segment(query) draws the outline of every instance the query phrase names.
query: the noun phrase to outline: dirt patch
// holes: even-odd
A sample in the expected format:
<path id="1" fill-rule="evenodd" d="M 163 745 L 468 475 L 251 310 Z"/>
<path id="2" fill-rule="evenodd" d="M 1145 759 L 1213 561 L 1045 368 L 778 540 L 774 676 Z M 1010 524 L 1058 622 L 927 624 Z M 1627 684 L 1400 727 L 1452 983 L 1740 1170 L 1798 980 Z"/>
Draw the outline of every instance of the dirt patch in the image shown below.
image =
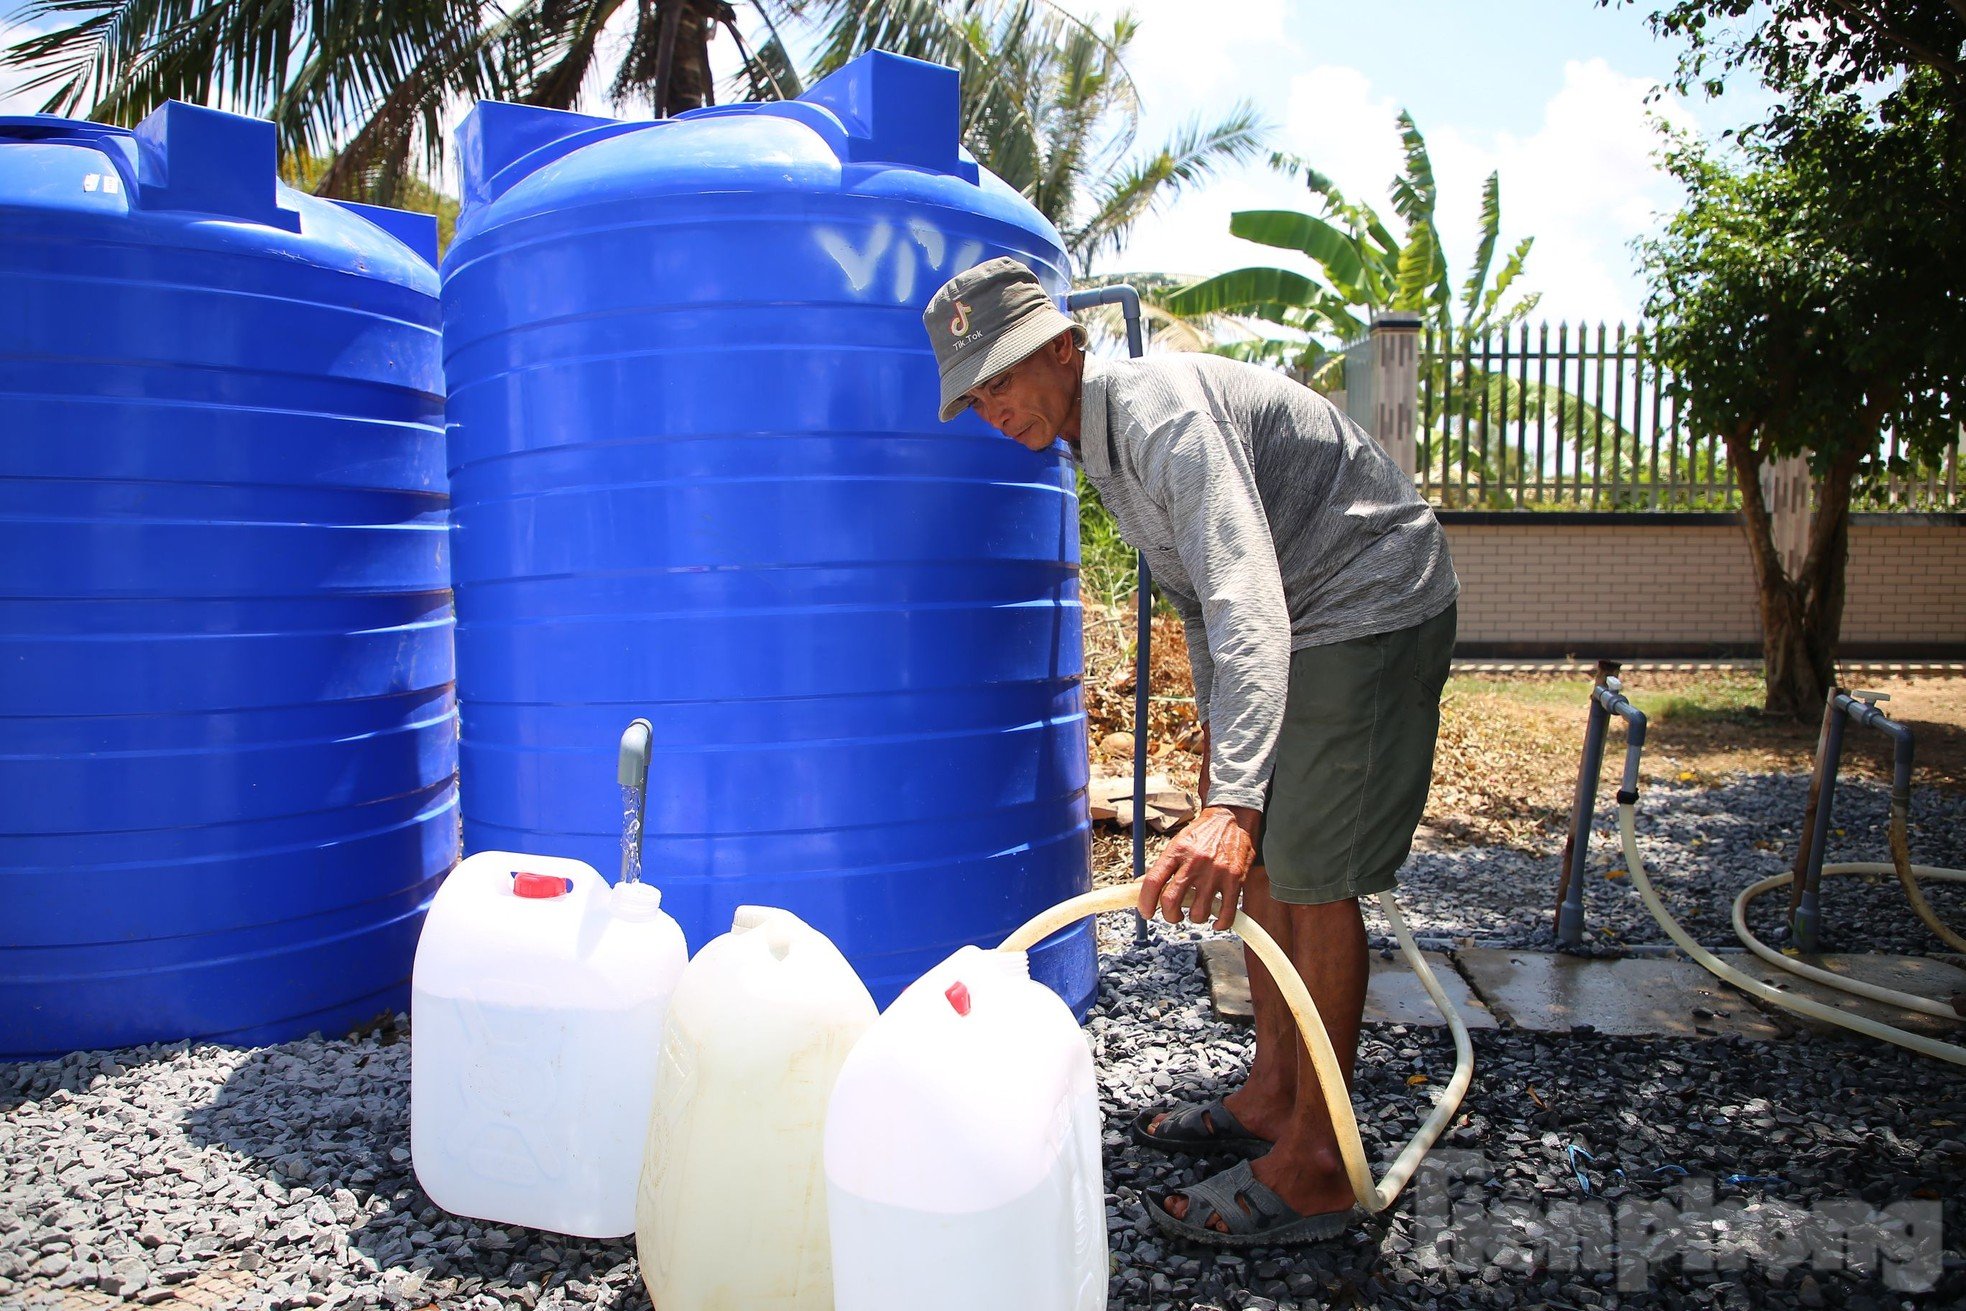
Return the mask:
<path id="1" fill-rule="evenodd" d="M 1452 677 L 1444 694 L 1434 780 L 1420 845 L 1488 844 L 1545 852 L 1562 840 L 1576 779 L 1587 712 L 1588 680 L 1578 676 Z M 1760 675 L 1751 671 L 1645 673 L 1629 674 L 1626 689 L 1650 721 L 1644 764 L 1645 781 L 1719 784 L 1736 773 L 1807 772 L 1812 767 L 1818 727 L 1764 716 Z M 1878 679 L 1859 686 L 1889 694 L 1886 711 L 1912 728 L 1917 746 L 1914 785 L 1966 793 L 1966 678 L 1919 676 Z M 1155 617 L 1148 749 L 1156 770 L 1188 788 L 1197 784 L 1200 760 L 1184 632 L 1177 619 L 1164 615 Z M 1093 748 L 1131 729 L 1133 717 L 1132 610 L 1088 607 L 1086 697 Z M 1842 774 L 1888 781 L 1891 769 L 1890 743 L 1883 735 L 1855 727 L 1845 738 Z M 1130 867 L 1130 840 L 1123 832 L 1101 830 L 1095 837 L 1094 867 L 1105 877 L 1124 877 Z M 1611 786 L 1622 751 L 1622 731 L 1613 727 L 1603 788 Z M 1117 763 L 1131 747 L 1130 739 L 1113 741 L 1104 758 Z"/>

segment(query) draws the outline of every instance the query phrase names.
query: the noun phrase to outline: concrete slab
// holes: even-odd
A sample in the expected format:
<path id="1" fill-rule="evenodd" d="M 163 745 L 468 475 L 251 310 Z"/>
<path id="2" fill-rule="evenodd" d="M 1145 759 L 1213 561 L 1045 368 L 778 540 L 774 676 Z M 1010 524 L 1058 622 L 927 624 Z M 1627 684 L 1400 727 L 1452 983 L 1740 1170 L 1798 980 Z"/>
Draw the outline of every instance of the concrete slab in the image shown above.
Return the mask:
<path id="1" fill-rule="evenodd" d="M 1445 1028 L 1447 1024 L 1399 952 L 1388 962 L 1375 951 L 1370 958 L 1371 969 L 1364 1015 L 1365 1024 L 1404 1024 Z M 1201 944 L 1200 953 L 1209 981 L 1212 1002 L 1217 1018 L 1234 1022 L 1249 1022 L 1252 1013 L 1245 959 L 1241 943 L 1231 939 L 1210 939 Z M 1471 991 L 1447 954 L 1425 951 L 1424 955 L 1446 994 L 1470 1030 L 1498 1028 L 1495 1018 Z"/>
<path id="2" fill-rule="evenodd" d="M 1966 970 L 1941 959 L 1863 954 L 1833 954 L 1800 958 L 1804 961 L 1841 976 L 1945 1002 L 1966 992 Z M 1858 997 L 1800 977 L 1751 955 L 1731 959 L 1745 972 L 1783 990 L 1859 1015 L 1913 1032 L 1956 1042 L 1966 1041 L 1966 1023 L 1933 1016 Z M 1838 1027 L 1785 1012 L 1798 1023 L 1827 1030 Z"/>
<path id="3" fill-rule="evenodd" d="M 1217 1020 L 1240 1023 L 1250 1023 L 1254 1017 L 1243 947 L 1239 941 L 1222 938 L 1205 940 L 1200 944 L 1199 955 L 1209 983 L 1211 1005 Z"/>
<path id="4" fill-rule="evenodd" d="M 1582 1024 L 1608 1034 L 1698 1037 L 1734 1033 L 1761 1040 L 1776 1039 L 1781 1031 L 1744 996 L 1690 961 L 1661 958 L 1585 959 L 1560 954 L 1486 949 L 1461 949 L 1456 962 L 1477 993 L 1500 1019 L 1526 1030 L 1565 1033 Z"/>

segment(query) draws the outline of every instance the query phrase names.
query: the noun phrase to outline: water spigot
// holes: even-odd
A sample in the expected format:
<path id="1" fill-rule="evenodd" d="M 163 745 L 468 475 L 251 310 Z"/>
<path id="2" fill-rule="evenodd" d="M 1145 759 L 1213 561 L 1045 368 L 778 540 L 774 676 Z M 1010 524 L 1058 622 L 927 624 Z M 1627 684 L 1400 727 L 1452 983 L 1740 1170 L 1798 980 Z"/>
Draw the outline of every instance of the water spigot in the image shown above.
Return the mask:
<path id="1" fill-rule="evenodd" d="M 621 786 L 645 790 L 652 744 L 652 724 L 648 719 L 636 718 L 625 730 L 620 743 L 618 767 L 618 781 Z"/>

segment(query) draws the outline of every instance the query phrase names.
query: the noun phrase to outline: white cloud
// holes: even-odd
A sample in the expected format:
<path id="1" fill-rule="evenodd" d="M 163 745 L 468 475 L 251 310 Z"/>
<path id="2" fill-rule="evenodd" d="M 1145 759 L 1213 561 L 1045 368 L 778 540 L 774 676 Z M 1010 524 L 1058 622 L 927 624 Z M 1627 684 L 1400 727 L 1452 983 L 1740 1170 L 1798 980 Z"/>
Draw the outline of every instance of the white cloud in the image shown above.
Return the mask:
<path id="1" fill-rule="evenodd" d="M 1505 248 L 1527 234 L 1537 239 L 1521 286 L 1543 293 L 1538 315 L 1551 318 L 1635 318 L 1643 295 L 1630 242 L 1654 229 L 1657 216 L 1676 207 L 1679 192 L 1654 159 L 1660 140 L 1652 122 L 1654 116 L 1680 129 L 1697 126 L 1688 107 L 1672 98 L 1648 105 L 1649 81 L 1621 74 L 1600 59 L 1566 61 L 1562 85 L 1546 104 L 1535 133 L 1519 139 L 1503 132 L 1483 137 L 1451 125 L 1437 135 L 1436 156 L 1445 194 L 1454 194 L 1446 224 L 1464 261 L 1474 239 L 1473 218 L 1481 179 L 1491 170 L 1500 170 Z"/>
<path id="2" fill-rule="evenodd" d="M 37 113 L 46 101 L 48 93 L 46 88 L 38 88 L 30 92 L 22 89 L 22 85 L 34 76 L 34 71 L 11 61 L 0 61 L 0 115 L 11 116 Z M 0 53 L 23 39 L 49 29 L 46 25 L 30 25 L 0 17 Z"/>
<path id="3" fill-rule="evenodd" d="M 1138 34 L 1128 52 L 1127 65 L 1150 111 L 1201 102 L 1227 103 L 1250 93 L 1251 63 L 1268 61 L 1295 47 L 1285 31 L 1286 0 L 1236 0 L 1215 18 L 1198 17 L 1192 0 L 1128 0 L 1124 3 L 1067 4 L 1063 7 L 1103 29 L 1108 27 L 1116 10 L 1126 8 L 1139 20 Z"/>
<path id="4" fill-rule="evenodd" d="M 1620 73 L 1602 58 L 1566 61 L 1561 84 L 1544 105 L 1537 128 L 1525 137 L 1485 128 L 1477 117 L 1421 122 L 1439 186 L 1439 219 L 1454 275 L 1464 279 L 1474 251 L 1482 182 L 1491 171 L 1500 171 L 1503 224 L 1494 270 L 1523 235 L 1537 239 L 1518 288 L 1543 293 L 1535 318 L 1632 319 L 1644 295 L 1629 245 L 1677 205 L 1677 189 L 1653 160 L 1659 141 L 1650 121 L 1653 114 L 1680 128 L 1697 126 L 1685 103 L 1670 98 L 1648 105 L 1649 80 Z M 1386 188 L 1401 167 L 1396 99 L 1355 68 L 1328 63 L 1290 79 L 1278 144 L 1308 160 L 1349 195 L 1389 214 Z M 1303 188 L 1255 166 L 1186 195 L 1172 211 L 1143 221 L 1128 248 L 1105 267 L 1209 273 L 1253 263 L 1292 264 L 1291 255 L 1229 237 L 1228 215 L 1238 208 L 1309 207 Z"/>
<path id="5" fill-rule="evenodd" d="M 1402 156 L 1395 122 L 1399 107 L 1390 96 L 1377 92 L 1366 75 L 1353 67 L 1321 65 L 1301 74 L 1292 81 L 1279 145 L 1328 176 L 1350 198 L 1381 206 L 1388 183 L 1399 172 Z"/>

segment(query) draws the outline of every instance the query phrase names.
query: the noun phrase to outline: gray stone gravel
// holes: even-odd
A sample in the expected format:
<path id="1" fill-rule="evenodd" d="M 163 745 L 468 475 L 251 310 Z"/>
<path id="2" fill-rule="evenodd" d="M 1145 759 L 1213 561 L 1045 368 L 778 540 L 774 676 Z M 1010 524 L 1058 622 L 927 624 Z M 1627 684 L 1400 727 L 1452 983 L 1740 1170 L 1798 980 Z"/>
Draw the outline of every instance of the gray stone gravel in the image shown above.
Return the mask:
<path id="1" fill-rule="evenodd" d="M 1202 1099 L 1233 1090 L 1249 1055 L 1249 1031 L 1212 1020 L 1192 938 L 1157 927 L 1155 945 L 1110 958 L 1091 1028 L 1099 1055 L 1114 1266 L 1113 1305 L 1118 1308 L 1319 1306 L 1458 1307 L 1958 1307 L 1966 1303 L 1966 1209 L 1958 1182 L 1966 1166 L 1966 1083 L 1944 1067 L 1881 1044 L 1818 1036 L 1777 1044 L 1497 1032 L 1475 1034 L 1476 1079 L 1450 1132 L 1389 1215 L 1319 1248 L 1225 1253 L 1167 1242 L 1145 1219 L 1146 1192 L 1178 1187 L 1234 1162 L 1166 1157 L 1131 1144 L 1124 1127 L 1135 1110 L 1177 1096 Z M 1445 1031 L 1385 1025 L 1364 1035 L 1355 1096 L 1363 1137 L 1379 1169 L 1415 1132 L 1454 1065 Z M 1577 1159 L 1593 1188 L 1581 1191 L 1566 1149 L 1574 1144 L 1592 1156 Z M 1879 1221 L 1912 1231 L 1877 1247 Z"/>
<path id="2" fill-rule="evenodd" d="M 1958 1181 L 1966 1170 L 1966 1080 L 1928 1060 L 1852 1038 L 1810 1035 L 1779 1044 L 1478 1033 L 1477 1080 L 1449 1138 L 1392 1213 L 1316 1250 L 1221 1253 L 1167 1242 L 1145 1222 L 1144 1190 L 1178 1186 L 1230 1162 L 1166 1159 L 1129 1143 L 1124 1125 L 1140 1106 L 1233 1089 L 1248 1056 L 1249 1032 L 1211 1019 L 1192 935 L 1157 926 L 1147 947 L 1133 948 L 1130 915 L 1102 918 L 1102 988 L 1087 1030 L 1099 1056 L 1113 1253 L 1112 1305 L 1125 1311 L 1291 1307 L 1933 1307 L 1966 1305 L 1966 1213 Z M 461 1308 L 647 1307 L 630 1241 L 581 1241 L 446 1216 L 415 1187 L 408 1154 L 408 1047 L 401 1021 L 359 1037 L 248 1050 L 170 1045 L 0 1067 L 0 1308 L 109 1306 Z M 1669 897 L 1708 905 L 1785 856 L 1755 848 L 1800 819 L 1798 780 L 1777 778 L 1648 793 L 1646 827 Z M 1418 931 L 1535 943 L 1553 884 L 1549 861 L 1478 849 L 1421 857 L 1401 894 Z M 1393 1026 L 1367 1032 L 1356 1097 L 1369 1151 L 1390 1154 L 1415 1129 L 1453 1065 L 1444 1033 Z M 1913 850 L 1927 863 L 1961 864 L 1958 803 L 1926 800 Z M 1594 876 L 1591 922 L 1648 941 L 1627 885 Z M 1883 822 L 1874 789 L 1851 786 L 1840 799 L 1843 853 L 1868 855 L 1867 823 Z M 1860 892 L 1832 905 L 1831 925 L 1863 923 L 1873 945 L 1893 932 Z M 1697 836 L 1718 874 L 1659 836 Z M 1564 1149 L 1590 1151 L 1583 1195 Z M 1614 1253 L 1588 1236 L 1627 1238 Z"/>
<path id="3" fill-rule="evenodd" d="M 1641 791 L 1636 826 L 1646 867 L 1668 908 L 1697 940 L 1708 947 L 1739 946 L 1731 926 L 1731 905 L 1743 886 L 1791 869 L 1807 797 L 1807 775 L 1737 775 L 1717 788 L 1691 784 L 1651 785 Z M 1553 948 L 1552 913 L 1557 894 L 1558 853 L 1478 847 L 1416 854 L 1401 873 L 1400 904 L 1413 932 L 1513 948 Z M 1894 876 L 1879 879 L 1845 876 L 1824 879 L 1822 950 L 1922 954 L 1949 950 L 1915 918 Z M 1668 943 L 1628 877 L 1607 878 L 1607 872 L 1626 868 L 1609 791 L 1597 806 L 1585 886 L 1587 943 L 1610 953 L 1628 945 Z M 1838 784 L 1827 861 L 1888 861 L 1888 787 L 1846 778 Z M 1966 796 L 1923 788 L 1914 791 L 1909 838 L 1914 863 L 1966 870 Z M 1754 902 L 1748 924 L 1766 942 L 1782 944 L 1788 893 L 1779 888 Z M 1926 882 L 1926 895 L 1945 922 L 1966 933 L 1966 885 Z M 1373 928 L 1379 939 L 1390 942 L 1389 929 L 1374 917 Z"/>

